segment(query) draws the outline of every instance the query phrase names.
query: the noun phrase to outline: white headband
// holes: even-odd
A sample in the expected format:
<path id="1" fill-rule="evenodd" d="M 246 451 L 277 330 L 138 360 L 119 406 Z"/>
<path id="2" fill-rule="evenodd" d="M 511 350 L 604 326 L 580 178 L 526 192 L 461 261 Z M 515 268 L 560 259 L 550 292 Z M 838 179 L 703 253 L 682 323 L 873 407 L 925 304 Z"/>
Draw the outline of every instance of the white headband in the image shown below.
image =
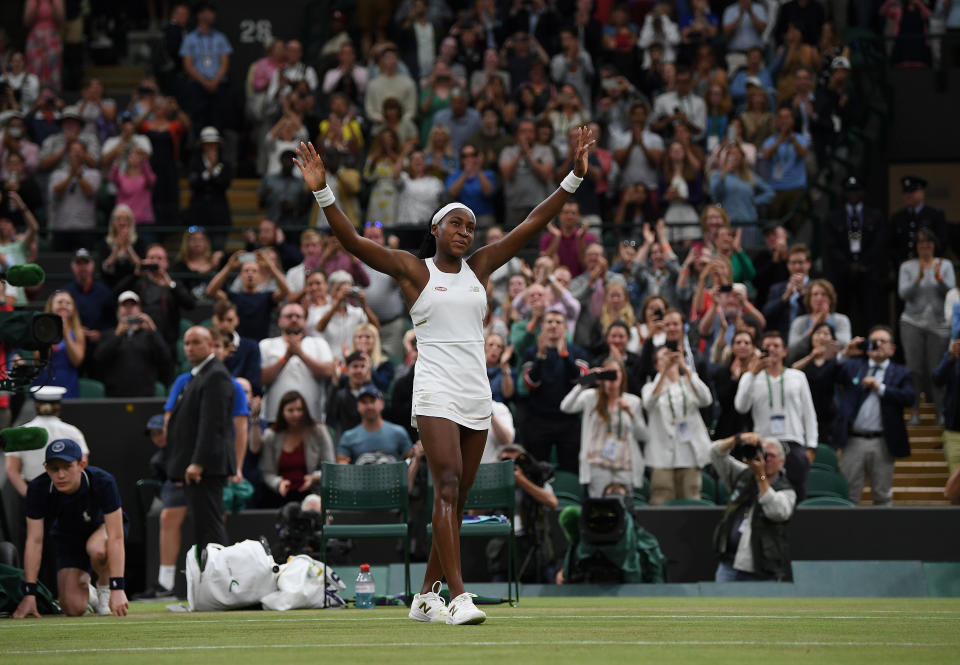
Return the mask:
<path id="1" fill-rule="evenodd" d="M 462 209 L 466 211 L 475 224 L 476 222 L 476 218 L 474 212 L 465 205 L 459 202 L 452 202 L 441 208 L 433 217 L 431 221 L 431 226 L 439 223 L 445 215 L 454 210 L 458 209 Z"/>

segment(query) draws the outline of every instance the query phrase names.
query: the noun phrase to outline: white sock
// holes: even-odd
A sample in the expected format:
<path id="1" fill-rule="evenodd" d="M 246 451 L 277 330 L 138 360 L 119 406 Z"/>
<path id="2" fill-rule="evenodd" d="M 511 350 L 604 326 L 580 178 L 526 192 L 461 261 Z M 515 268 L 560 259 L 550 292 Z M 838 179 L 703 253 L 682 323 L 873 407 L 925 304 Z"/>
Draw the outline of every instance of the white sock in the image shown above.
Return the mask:
<path id="1" fill-rule="evenodd" d="M 158 584 L 168 590 L 173 589 L 175 582 L 175 565 L 159 565 Z"/>

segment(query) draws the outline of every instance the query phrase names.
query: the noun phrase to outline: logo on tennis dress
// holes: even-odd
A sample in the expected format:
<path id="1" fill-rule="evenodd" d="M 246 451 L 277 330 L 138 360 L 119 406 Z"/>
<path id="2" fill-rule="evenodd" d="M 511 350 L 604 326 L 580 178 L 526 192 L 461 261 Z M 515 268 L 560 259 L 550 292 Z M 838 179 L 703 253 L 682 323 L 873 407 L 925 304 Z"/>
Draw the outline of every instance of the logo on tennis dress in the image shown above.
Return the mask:
<path id="1" fill-rule="evenodd" d="M 435 286 L 435 290 L 437 291 L 446 292 L 448 289 L 446 287 L 440 286 Z"/>
<path id="2" fill-rule="evenodd" d="M 91 517 L 85 509 L 82 513 L 82 517 L 84 521 L 88 523 L 92 521 Z"/>

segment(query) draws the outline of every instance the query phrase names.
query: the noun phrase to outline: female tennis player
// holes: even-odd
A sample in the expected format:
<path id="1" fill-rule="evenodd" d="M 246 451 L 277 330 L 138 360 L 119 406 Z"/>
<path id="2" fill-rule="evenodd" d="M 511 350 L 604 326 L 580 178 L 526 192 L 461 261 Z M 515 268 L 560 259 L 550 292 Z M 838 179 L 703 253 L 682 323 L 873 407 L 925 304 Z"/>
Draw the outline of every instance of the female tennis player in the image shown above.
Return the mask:
<path id="1" fill-rule="evenodd" d="M 386 248 L 358 235 L 351 222 L 335 203 L 335 197 L 327 185 L 323 161 L 312 144 L 299 144 L 297 164 L 344 249 L 367 265 L 396 279 L 408 304 L 417 340 L 418 358 L 415 368 L 412 416 L 417 427 L 434 483 L 433 539 L 423 585 L 413 600 L 409 617 L 423 622 L 443 622 L 456 625 L 482 623 L 487 616 L 473 604 L 474 594 L 466 593 L 462 581 L 459 534 L 465 500 L 473 483 L 485 445 L 492 412 L 490 388 L 486 370 L 482 324 L 487 304 L 486 285 L 491 273 L 504 264 L 541 233 L 580 184 L 588 166 L 588 153 L 595 142 L 589 129 L 579 129 L 574 168 L 557 189 L 520 224 L 500 240 L 469 254 L 477 226 L 474 212 L 461 203 L 449 203 L 434 215 L 419 258 L 408 252 Z M 438 593 L 441 579 L 445 577 L 452 600 L 447 608 Z"/>

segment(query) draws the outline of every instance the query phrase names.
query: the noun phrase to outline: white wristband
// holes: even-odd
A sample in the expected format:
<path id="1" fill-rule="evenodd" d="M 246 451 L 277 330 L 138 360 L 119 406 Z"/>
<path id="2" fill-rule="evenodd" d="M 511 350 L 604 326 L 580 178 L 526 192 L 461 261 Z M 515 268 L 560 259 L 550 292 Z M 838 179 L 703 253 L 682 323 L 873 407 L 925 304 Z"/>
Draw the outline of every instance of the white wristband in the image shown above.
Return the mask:
<path id="1" fill-rule="evenodd" d="M 319 206 L 322 208 L 332 205 L 335 201 L 335 197 L 329 186 L 325 186 L 324 188 L 318 191 L 314 191 L 313 194 Z"/>
<path id="2" fill-rule="evenodd" d="M 582 182 L 583 178 L 576 176 L 572 171 L 567 174 L 559 186 L 570 194 L 575 193 Z"/>

